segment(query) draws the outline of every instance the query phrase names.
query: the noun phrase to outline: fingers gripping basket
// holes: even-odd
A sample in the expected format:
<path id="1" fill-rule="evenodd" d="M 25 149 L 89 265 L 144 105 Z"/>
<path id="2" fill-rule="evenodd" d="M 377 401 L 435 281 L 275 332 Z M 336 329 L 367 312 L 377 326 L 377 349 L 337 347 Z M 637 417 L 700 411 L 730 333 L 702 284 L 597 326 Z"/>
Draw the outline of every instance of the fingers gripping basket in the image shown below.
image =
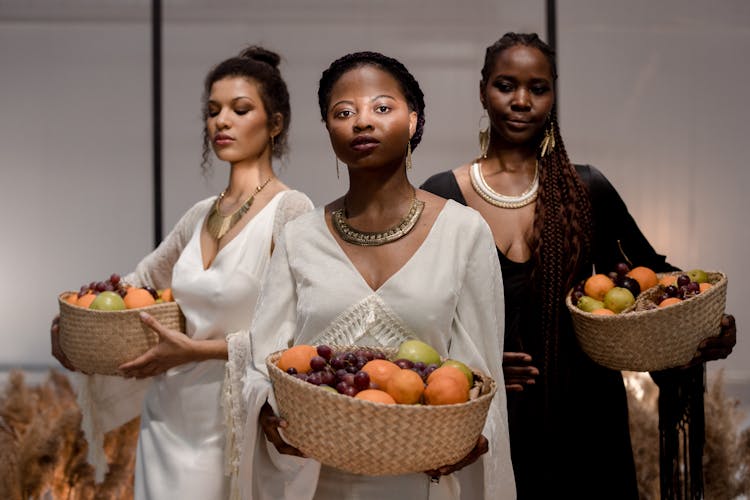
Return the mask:
<path id="1" fill-rule="evenodd" d="M 474 372 L 483 381 L 480 396 L 465 403 L 439 406 L 374 403 L 331 392 L 286 374 L 275 365 L 282 351 L 270 355 L 266 360 L 280 414 L 289 424 L 283 431 L 285 439 L 308 456 L 328 465 L 351 473 L 378 476 L 420 472 L 455 463 L 468 454 L 475 445 L 482 431 L 492 398 L 496 391 L 496 384 L 490 377 Z"/>
<path id="2" fill-rule="evenodd" d="M 141 322 L 139 315 L 141 311 L 147 312 L 166 327 L 184 332 L 184 318 L 176 302 L 167 302 L 136 309 L 117 311 L 105 311 L 93 310 L 69 304 L 62 297 L 68 293 L 61 295 L 58 299 L 60 311 L 59 324 L 60 345 L 64 353 L 77 369 L 89 374 L 118 375 L 118 366 L 139 356 L 158 342 L 158 337 L 152 330 Z"/>
<path id="3" fill-rule="evenodd" d="M 571 303 L 571 292 L 566 296 L 566 304 L 571 313 L 577 339 L 584 352 L 594 361 L 603 366 L 617 370 L 642 371 L 653 371 L 682 366 L 692 359 L 701 341 L 720 332 L 720 323 L 725 309 L 727 286 L 727 276 L 720 272 L 708 272 L 708 282 L 712 284 L 711 288 L 682 302 L 662 308 L 657 307 L 655 301 L 665 290 L 660 284 L 639 294 L 634 306 L 620 314 L 607 316 L 586 313 Z M 666 274 L 684 274 L 679 272 Z"/>

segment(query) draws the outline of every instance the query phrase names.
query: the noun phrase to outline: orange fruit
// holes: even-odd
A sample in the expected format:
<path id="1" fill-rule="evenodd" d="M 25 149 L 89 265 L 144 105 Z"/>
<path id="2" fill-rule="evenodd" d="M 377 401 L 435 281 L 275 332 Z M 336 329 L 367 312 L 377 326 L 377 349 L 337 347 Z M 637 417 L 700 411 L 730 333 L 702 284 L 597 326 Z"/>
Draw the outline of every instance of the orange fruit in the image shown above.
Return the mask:
<path id="1" fill-rule="evenodd" d="M 659 279 L 659 284 L 660 284 L 666 287 L 671 285 L 676 286 L 676 283 L 677 277 L 673 275 L 666 275 Z"/>
<path id="2" fill-rule="evenodd" d="M 78 297 L 77 292 L 67 293 L 63 298 L 63 300 L 68 303 L 74 305 L 76 305 L 78 301 Z"/>
<path id="3" fill-rule="evenodd" d="M 424 383 L 420 375 L 411 369 L 402 369 L 392 374 L 388 379 L 386 386 L 386 391 L 398 404 L 414 404 L 420 402 L 424 389 Z"/>
<path id="4" fill-rule="evenodd" d="M 589 296 L 599 301 L 603 301 L 604 297 L 609 290 L 615 286 L 615 285 L 611 278 L 604 274 L 594 274 L 585 281 L 584 288 L 584 293 Z"/>
<path id="5" fill-rule="evenodd" d="M 161 293 L 160 298 L 165 302 L 169 302 L 174 301 L 174 300 L 171 288 L 166 288 L 161 291 Z"/>
<path id="6" fill-rule="evenodd" d="M 659 307 L 665 307 L 682 302 L 682 299 L 681 299 L 677 297 L 669 297 L 659 303 Z"/>
<path id="7" fill-rule="evenodd" d="M 601 309 L 596 309 L 592 311 L 592 314 L 603 315 L 615 315 L 616 313 L 609 309 L 605 308 L 599 308 Z"/>
<path id="8" fill-rule="evenodd" d="M 97 295 L 93 293 L 89 292 L 82 296 L 77 299 L 76 305 L 80 307 L 88 308 L 93 301 L 96 297 Z"/>
<path id="9" fill-rule="evenodd" d="M 470 389 L 467 377 L 465 375 L 462 371 L 454 366 L 448 365 L 443 365 L 436 369 L 428 376 L 427 381 L 428 385 L 440 378 L 450 378 L 454 380 L 468 393 L 469 389 Z"/>
<path id="10" fill-rule="evenodd" d="M 428 383 L 423 395 L 425 403 L 429 405 L 438 405 L 462 403 L 468 401 L 469 397 L 469 392 L 466 388 L 468 382 L 462 373 L 464 383 L 462 384 L 452 377 L 446 376 L 439 377 Z"/>
<path id="11" fill-rule="evenodd" d="M 636 280 L 639 284 L 642 292 L 658 284 L 659 283 L 659 279 L 653 270 L 644 266 L 637 266 L 629 271 L 626 275 Z"/>
<path id="12" fill-rule="evenodd" d="M 357 393 L 354 397 L 358 399 L 388 404 L 396 404 L 396 401 L 386 392 L 381 390 L 375 389 L 367 389 Z"/>
<path id="13" fill-rule="evenodd" d="M 704 282 L 699 284 L 699 290 L 701 294 L 713 286 L 711 284 L 707 282 Z"/>
<path id="14" fill-rule="evenodd" d="M 143 288 L 134 287 L 130 287 L 123 299 L 127 309 L 132 309 L 144 307 L 155 304 L 155 300 L 149 291 Z"/>
<path id="15" fill-rule="evenodd" d="M 376 359 L 369 361 L 362 367 L 362 371 L 368 373 L 371 382 L 375 383 L 379 388 L 384 389 L 386 388 L 388 379 L 395 373 L 401 370 L 399 366 L 390 361 L 382 359 Z"/>
<path id="16" fill-rule="evenodd" d="M 310 364 L 310 360 L 317 355 L 317 351 L 316 347 L 310 345 L 300 344 L 291 347 L 283 352 L 277 362 L 277 365 L 281 370 L 286 371 L 290 368 L 295 368 L 298 373 L 307 373 L 311 369 Z"/>

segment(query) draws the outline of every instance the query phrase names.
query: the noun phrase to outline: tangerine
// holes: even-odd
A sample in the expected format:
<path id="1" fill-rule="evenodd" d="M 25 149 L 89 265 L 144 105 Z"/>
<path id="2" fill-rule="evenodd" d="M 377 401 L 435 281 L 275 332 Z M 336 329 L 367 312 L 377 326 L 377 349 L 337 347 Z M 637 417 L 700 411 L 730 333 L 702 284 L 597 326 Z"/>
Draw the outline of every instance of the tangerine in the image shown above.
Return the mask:
<path id="1" fill-rule="evenodd" d="M 414 404 L 419 402 L 424 391 L 424 383 L 421 376 L 413 370 L 409 369 L 400 369 L 400 371 L 393 373 L 389 378 L 385 387 L 388 394 L 399 404 Z"/>
<path id="2" fill-rule="evenodd" d="M 441 405 L 462 403 L 468 401 L 469 397 L 469 392 L 466 386 L 468 383 L 462 373 L 463 381 L 463 385 L 454 378 L 449 376 L 442 376 L 432 380 L 428 383 L 423 395 L 425 403 L 429 405 Z"/>
<path id="3" fill-rule="evenodd" d="M 174 301 L 174 300 L 171 288 L 166 288 L 161 291 L 160 298 L 165 302 L 169 302 Z"/>
<path id="4" fill-rule="evenodd" d="M 704 292 L 713 286 L 713 285 L 707 282 L 704 282 L 699 284 L 699 289 L 700 293 L 703 293 Z"/>
<path id="5" fill-rule="evenodd" d="M 384 391 L 377 389 L 367 389 L 357 393 L 353 398 L 376 402 L 388 404 L 396 404 L 396 402 L 391 395 Z"/>
<path id="6" fill-rule="evenodd" d="M 144 307 L 155 304 L 155 300 L 149 291 L 147 289 L 135 287 L 130 287 L 123 299 L 127 309 L 132 309 Z"/>
<path id="7" fill-rule="evenodd" d="M 387 386 L 388 379 L 395 373 L 401 370 L 399 366 L 392 362 L 384 359 L 374 359 L 369 361 L 363 366 L 361 370 L 367 373 L 370 377 L 370 381 L 374 383 L 379 387 L 385 389 Z"/>
<path id="8" fill-rule="evenodd" d="M 88 308 L 95 298 L 96 298 L 97 294 L 91 292 L 87 292 L 87 293 L 83 295 L 77 299 L 76 305 L 80 307 Z"/>
<path id="9" fill-rule="evenodd" d="M 290 368 L 295 368 L 298 373 L 308 373 L 311 369 L 310 364 L 310 360 L 317 355 L 317 350 L 314 346 L 303 344 L 298 344 L 284 351 L 277 362 L 277 365 L 281 370 L 286 371 Z"/>
<path id="10" fill-rule="evenodd" d="M 585 281 L 584 288 L 584 293 L 589 296 L 602 302 L 607 292 L 616 285 L 610 277 L 604 274 L 594 274 Z"/>
<path id="11" fill-rule="evenodd" d="M 64 301 L 68 303 L 73 305 L 77 305 L 78 300 L 78 296 L 76 292 L 73 292 L 66 294 L 63 298 Z"/>
<path id="12" fill-rule="evenodd" d="M 641 291 L 644 291 L 658 284 L 659 282 L 659 278 L 653 270 L 644 266 L 637 266 L 629 271 L 626 275 L 638 281 Z"/>
<path id="13" fill-rule="evenodd" d="M 593 314 L 602 315 L 613 315 L 617 314 L 613 311 L 609 309 L 605 308 L 599 308 L 601 309 L 596 309 L 590 312 Z"/>
<path id="14" fill-rule="evenodd" d="M 468 393 L 470 388 L 469 385 L 468 380 L 462 371 L 454 366 L 450 365 L 443 365 L 436 369 L 428 376 L 427 381 L 428 386 L 434 381 L 441 378 L 449 378 L 454 380 Z"/>
<path id="15" fill-rule="evenodd" d="M 660 284 L 666 287 L 667 286 L 676 286 L 677 277 L 673 275 L 666 275 L 659 279 L 659 284 Z"/>
<path id="16" fill-rule="evenodd" d="M 682 299 L 681 299 L 677 297 L 670 297 L 666 299 L 665 299 L 659 303 L 659 307 L 665 307 L 682 302 Z"/>

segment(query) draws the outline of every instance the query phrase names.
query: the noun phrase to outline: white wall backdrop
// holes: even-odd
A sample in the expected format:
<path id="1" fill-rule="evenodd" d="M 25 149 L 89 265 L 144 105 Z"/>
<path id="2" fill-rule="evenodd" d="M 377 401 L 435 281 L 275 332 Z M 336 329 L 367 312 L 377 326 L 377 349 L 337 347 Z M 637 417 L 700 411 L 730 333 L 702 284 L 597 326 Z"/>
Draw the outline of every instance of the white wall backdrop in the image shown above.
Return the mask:
<path id="1" fill-rule="evenodd" d="M 55 365 L 48 348 L 48 324 L 56 311 L 56 293 L 117 272 L 126 273 L 152 248 L 150 53 L 149 1 L 144 0 L 35 2 L 0 0 L 0 225 L 3 229 L 0 257 L 6 271 L 0 293 L 0 366 Z M 744 0 L 726 0 L 710 4 L 697 0 L 637 1 L 562 0 L 558 1 L 561 128 L 572 160 L 597 165 L 619 190 L 650 241 L 677 266 L 722 269 L 730 275 L 728 309 L 737 316 L 740 340 L 733 356 L 723 364 L 729 378 L 750 382 L 750 348 L 742 338 L 750 319 L 746 304 L 750 275 L 743 252 L 749 238 L 744 218 L 750 212 L 749 173 L 744 167 L 744 134 L 750 109 L 743 89 L 750 74 L 746 55 L 750 46 L 750 9 Z M 330 0 L 258 1 L 164 0 L 164 230 L 168 230 L 190 204 L 221 191 L 226 181 L 226 167 L 216 163 L 212 177 L 203 178 L 200 171 L 201 131 L 199 102 L 203 77 L 212 65 L 250 44 L 263 44 L 283 55 L 282 69 L 292 96 L 291 154 L 280 167 L 280 176 L 321 205 L 346 190 L 345 178 L 336 181 L 334 161 L 317 107 L 316 92 L 320 73 L 333 59 L 354 50 L 377 50 L 401 59 L 420 81 L 427 99 L 427 123 L 423 142 L 415 154 L 414 183 L 476 155 L 476 131 L 480 110 L 477 87 L 485 47 L 508 30 L 545 32 L 543 0 L 478 0 L 471 3 L 443 0 L 348 2 Z"/>

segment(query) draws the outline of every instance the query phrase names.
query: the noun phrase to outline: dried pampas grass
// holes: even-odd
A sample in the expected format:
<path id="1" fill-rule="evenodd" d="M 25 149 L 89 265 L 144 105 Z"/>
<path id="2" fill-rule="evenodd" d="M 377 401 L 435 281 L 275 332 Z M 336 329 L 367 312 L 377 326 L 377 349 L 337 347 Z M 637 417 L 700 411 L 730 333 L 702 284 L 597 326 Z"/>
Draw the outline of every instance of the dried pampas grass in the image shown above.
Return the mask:
<path id="1" fill-rule="evenodd" d="M 723 370 L 720 370 L 710 383 L 704 398 L 706 439 L 703 457 L 704 479 L 704 495 L 707 500 L 733 500 L 750 496 L 750 429 L 741 427 L 745 415 L 739 410 L 739 401 L 727 397 L 724 388 Z M 646 373 L 623 372 L 628 395 L 631 437 L 637 472 L 640 500 L 660 499 L 659 470 L 658 395 L 658 388 Z"/>
<path id="2" fill-rule="evenodd" d="M 46 380 L 34 388 L 27 386 L 21 371 L 12 371 L 0 400 L 0 498 L 9 500 L 46 499 L 88 500 L 93 499 L 127 499 L 133 496 L 133 473 L 139 423 L 137 419 L 105 435 L 105 449 L 111 470 L 101 484 L 94 484 L 94 469 L 86 462 L 87 444 L 80 429 L 81 417 L 74 393 L 66 376 L 56 371 L 50 371 Z"/>

